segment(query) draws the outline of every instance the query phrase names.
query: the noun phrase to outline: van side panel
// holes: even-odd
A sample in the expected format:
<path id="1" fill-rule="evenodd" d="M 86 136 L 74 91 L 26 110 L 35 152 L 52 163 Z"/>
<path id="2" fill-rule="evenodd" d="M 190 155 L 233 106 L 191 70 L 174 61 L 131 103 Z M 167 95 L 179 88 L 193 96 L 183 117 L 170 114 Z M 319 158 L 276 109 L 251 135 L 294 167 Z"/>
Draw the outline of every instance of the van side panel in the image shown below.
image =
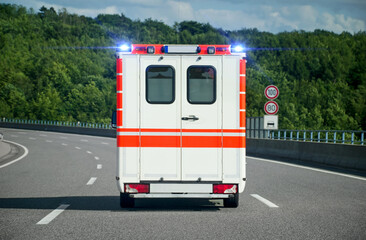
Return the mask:
<path id="1" fill-rule="evenodd" d="M 126 182 L 139 182 L 139 160 L 140 156 L 139 145 L 139 132 L 130 131 L 127 129 L 138 129 L 140 124 L 139 119 L 139 107 L 140 103 L 138 94 L 139 90 L 139 55 L 123 55 L 123 69 L 122 92 L 123 96 L 122 100 L 123 112 L 123 127 L 117 127 L 118 162 L 118 175 L 121 179 L 120 183 L 122 188 L 123 181 Z"/>
<path id="2" fill-rule="evenodd" d="M 223 129 L 240 129 L 240 95 L 239 97 L 240 89 L 240 83 L 239 79 L 240 67 L 239 63 L 240 57 L 238 56 L 223 56 L 223 104 Z M 223 147 L 223 183 L 240 183 L 239 190 L 241 193 L 244 189 L 244 183 L 243 178 L 245 178 L 245 148 L 227 148 Z M 245 136 L 245 132 L 238 135 L 241 137 Z M 241 141 L 239 145 L 244 146 Z"/>

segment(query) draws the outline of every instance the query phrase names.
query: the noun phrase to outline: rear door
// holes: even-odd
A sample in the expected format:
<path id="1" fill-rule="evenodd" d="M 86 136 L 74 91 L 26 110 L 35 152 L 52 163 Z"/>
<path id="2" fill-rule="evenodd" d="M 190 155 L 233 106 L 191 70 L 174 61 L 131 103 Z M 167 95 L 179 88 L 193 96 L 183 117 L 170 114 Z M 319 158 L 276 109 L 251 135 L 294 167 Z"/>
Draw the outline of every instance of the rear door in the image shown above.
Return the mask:
<path id="1" fill-rule="evenodd" d="M 140 93 L 140 120 L 140 144 L 141 148 L 140 161 L 140 180 L 161 180 L 168 181 L 181 180 L 181 136 L 180 132 L 181 126 L 181 119 L 180 121 L 181 109 L 180 78 L 181 74 L 180 69 L 180 58 L 171 56 L 155 56 L 142 55 L 140 58 L 140 84 L 141 88 Z"/>
<path id="2" fill-rule="evenodd" d="M 142 55 L 140 59 L 140 84 L 141 88 L 140 95 L 140 130 L 141 157 L 140 162 L 140 180 L 189 181 L 222 181 L 222 76 L 221 71 L 222 61 L 220 56 L 156 56 L 150 56 Z"/>
<path id="3" fill-rule="evenodd" d="M 197 181 L 215 181 L 222 180 L 222 84 L 222 56 L 184 56 L 182 59 L 182 119 L 182 180 Z"/>

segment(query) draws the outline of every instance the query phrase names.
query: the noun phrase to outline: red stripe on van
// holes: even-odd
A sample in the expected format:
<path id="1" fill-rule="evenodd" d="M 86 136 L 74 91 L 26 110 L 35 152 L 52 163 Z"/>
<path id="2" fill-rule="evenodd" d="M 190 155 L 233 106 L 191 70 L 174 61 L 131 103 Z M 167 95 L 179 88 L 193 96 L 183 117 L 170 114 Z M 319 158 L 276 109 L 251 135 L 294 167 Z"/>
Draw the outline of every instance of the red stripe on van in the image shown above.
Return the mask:
<path id="1" fill-rule="evenodd" d="M 123 100 L 122 102 L 123 97 L 122 93 L 117 93 L 117 109 L 122 109 L 123 107 Z"/>
<path id="2" fill-rule="evenodd" d="M 241 110 L 245 110 L 246 108 L 246 94 L 240 94 L 240 108 Z"/>
<path id="3" fill-rule="evenodd" d="M 240 92 L 246 92 L 246 77 L 244 76 L 240 76 Z"/>
<path id="4" fill-rule="evenodd" d="M 116 91 L 121 91 L 123 90 L 122 83 L 122 79 L 123 81 L 122 75 L 117 75 L 116 80 L 117 81 L 116 84 Z"/>
<path id="5" fill-rule="evenodd" d="M 233 133 L 244 133 L 246 132 L 245 129 L 159 129 L 141 128 L 143 129 L 135 128 L 119 128 L 118 127 L 117 132 L 161 132 L 195 132 L 193 133 L 199 132 L 206 133 L 210 132 L 214 132 Z"/>
<path id="6" fill-rule="evenodd" d="M 245 137 L 233 136 L 223 136 L 225 137 L 217 136 L 159 136 L 142 136 L 136 135 L 132 136 L 126 135 L 128 136 L 117 135 L 117 147 L 160 147 L 177 148 L 181 147 L 186 148 L 222 148 L 220 147 L 229 148 L 245 148 Z M 182 138 L 182 143 L 180 142 Z"/>
<path id="7" fill-rule="evenodd" d="M 240 111 L 240 127 L 246 127 L 246 112 L 242 111 L 241 113 Z"/>

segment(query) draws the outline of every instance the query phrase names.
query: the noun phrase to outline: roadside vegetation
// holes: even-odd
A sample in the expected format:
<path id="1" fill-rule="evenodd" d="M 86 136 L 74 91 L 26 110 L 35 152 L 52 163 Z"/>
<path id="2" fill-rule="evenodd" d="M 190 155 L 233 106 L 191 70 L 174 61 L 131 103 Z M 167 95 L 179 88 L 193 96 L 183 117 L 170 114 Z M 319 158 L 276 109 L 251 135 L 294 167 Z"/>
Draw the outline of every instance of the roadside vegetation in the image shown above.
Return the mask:
<path id="1" fill-rule="evenodd" d="M 297 31 L 274 34 L 246 28 L 244 22 L 242 30 L 228 31 L 214 28 L 210 24 L 187 21 L 168 26 L 162 22 L 150 19 L 142 20 L 132 20 L 123 15 L 100 15 L 95 19 L 68 13 L 66 9 L 57 12 L 52 8 L 48 9 L 43 7 L 39 10 L 27 9 L 19 5 L 0 4 L 0 117 L 11 118 L 109 123 L 112 111 L 115 107 L 115 62 L 113 46 L 122 42 L 137 43 L 206 44 L 232 44 L 241 43 L 248 49 L 247 82 L 247 117 L 264 116 L 263 106 L 266 101 L 263 92 L 265 87 L 270 84 L 276 85 L 280 88 L 279 105 L 280 129 L 344 129 L 357 130 L 366 129 L 366 32 L 337 34 L 322 30 L 316 30 L 312 32 Z"/>

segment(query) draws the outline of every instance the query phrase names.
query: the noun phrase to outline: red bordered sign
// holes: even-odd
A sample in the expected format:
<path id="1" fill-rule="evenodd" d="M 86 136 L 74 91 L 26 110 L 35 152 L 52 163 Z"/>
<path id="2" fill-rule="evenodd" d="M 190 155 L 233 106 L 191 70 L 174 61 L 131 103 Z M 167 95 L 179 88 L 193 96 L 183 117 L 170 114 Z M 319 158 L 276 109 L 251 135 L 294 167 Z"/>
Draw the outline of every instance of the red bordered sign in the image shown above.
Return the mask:
<path id="1" fill-rule="evenodd" d="M 264 110 L 266 113 L 266 114 L 270 115 L 274 115 L 278 112 L 279 108 L 278 104 L 274 101 L 268 101 L 264 106 Z"/>
<path id="2" fill-rule="evenodd" d="M 270 85 L 265 88 L 264 95 L 265 95 L 267 99 L 273 100 L 277 98 L 279 94 L 279 90 L 276 86 L 272 85 Z"/>

